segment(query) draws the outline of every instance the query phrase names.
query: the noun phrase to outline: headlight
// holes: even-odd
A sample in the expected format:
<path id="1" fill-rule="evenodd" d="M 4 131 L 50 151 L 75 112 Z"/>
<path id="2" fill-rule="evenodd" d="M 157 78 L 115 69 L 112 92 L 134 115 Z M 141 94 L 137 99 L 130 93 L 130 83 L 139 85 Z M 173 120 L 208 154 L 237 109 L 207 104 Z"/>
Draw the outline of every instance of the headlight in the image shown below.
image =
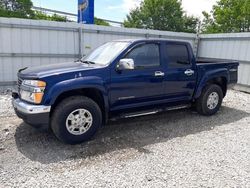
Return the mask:
<path id="1" fill-rule="evenodd" d="M 41 103 L 44 94 L 45 86 L 46 88 L 46 83 L 42 81 L 36 80 L 23 80 L 20 90 L 20 96 L 23 100 L 37 104 Z"/>

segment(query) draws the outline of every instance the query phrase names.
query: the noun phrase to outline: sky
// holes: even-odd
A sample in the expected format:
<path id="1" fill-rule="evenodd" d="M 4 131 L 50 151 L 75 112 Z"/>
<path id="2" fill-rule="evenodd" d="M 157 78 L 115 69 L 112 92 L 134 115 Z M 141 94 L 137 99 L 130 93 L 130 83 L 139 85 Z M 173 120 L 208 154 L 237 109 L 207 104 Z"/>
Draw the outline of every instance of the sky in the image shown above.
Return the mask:
<path id="1" fill-rule="evenodd" d="M 130 10 L 139 5 L 141 0 L 95 0 L 95 15 L 96 17 L 115 21 L 120 21 L 122 22 L 126 17 Z M 35 7 L 36 6 L 57 10 L 73 13 L 77 13 L 77 0 L 32 0 Z M 198 17 L 202 17 L 202 11 L 207 11 L 207 12 L 211 11 L 212 7 L 216 2 L 218 0 L 182 0 L 182 5 L 185 12 L 189 15 L 193 15 Z"/>

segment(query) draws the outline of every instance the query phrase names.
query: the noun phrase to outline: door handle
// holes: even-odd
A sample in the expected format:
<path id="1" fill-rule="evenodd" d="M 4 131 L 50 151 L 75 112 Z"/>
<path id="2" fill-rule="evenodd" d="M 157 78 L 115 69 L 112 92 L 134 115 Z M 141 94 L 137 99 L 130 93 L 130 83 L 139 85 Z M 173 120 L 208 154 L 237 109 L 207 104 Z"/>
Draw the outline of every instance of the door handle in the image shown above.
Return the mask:
<path id="1" fill-rule="evenodd" d="M 187 69 L 184 73 L 188 76 L 190 76 L 194 74 L 194 71 L 190 69 Z"/>
<path id="2" fill-rule="evenodd" d="M 156 71 L 155 73 L 155 77 L 162 77 L 166 74 L 164 72 L 160 71 Z"/>

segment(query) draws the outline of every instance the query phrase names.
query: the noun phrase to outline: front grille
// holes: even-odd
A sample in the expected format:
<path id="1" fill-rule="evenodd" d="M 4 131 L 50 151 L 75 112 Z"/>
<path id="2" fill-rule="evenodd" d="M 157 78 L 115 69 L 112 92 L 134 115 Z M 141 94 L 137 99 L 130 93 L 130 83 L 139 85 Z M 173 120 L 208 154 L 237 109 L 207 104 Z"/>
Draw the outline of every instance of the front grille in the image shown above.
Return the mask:
<path id="1" fill-rule="evenodd" d="M 18 90 L 18 94 L 20 91 L 20 87 L 23 81 L 21 78 L 18 78 L 17 84 Z"/>

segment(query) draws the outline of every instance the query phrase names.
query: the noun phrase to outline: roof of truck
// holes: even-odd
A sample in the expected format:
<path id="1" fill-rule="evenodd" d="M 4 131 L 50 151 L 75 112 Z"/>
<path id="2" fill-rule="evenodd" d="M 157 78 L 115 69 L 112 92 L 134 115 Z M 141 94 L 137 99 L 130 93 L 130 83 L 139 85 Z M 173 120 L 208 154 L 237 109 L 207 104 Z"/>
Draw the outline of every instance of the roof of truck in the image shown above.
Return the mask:
<path id="1" fill-rule="evenodd" d="M 113 41 L 122 42 L 131 42 L 129 43 L 137 42 L 152 41 L 162 41 L 177 42 L 183 42 L 188 43 L 187 41 L 181 40 L 166 39 L 160 38 L 150 38 L 148 39 L 144 38 L 141 38 L 137 39 L 121 39 L 115 40 Z"/>

